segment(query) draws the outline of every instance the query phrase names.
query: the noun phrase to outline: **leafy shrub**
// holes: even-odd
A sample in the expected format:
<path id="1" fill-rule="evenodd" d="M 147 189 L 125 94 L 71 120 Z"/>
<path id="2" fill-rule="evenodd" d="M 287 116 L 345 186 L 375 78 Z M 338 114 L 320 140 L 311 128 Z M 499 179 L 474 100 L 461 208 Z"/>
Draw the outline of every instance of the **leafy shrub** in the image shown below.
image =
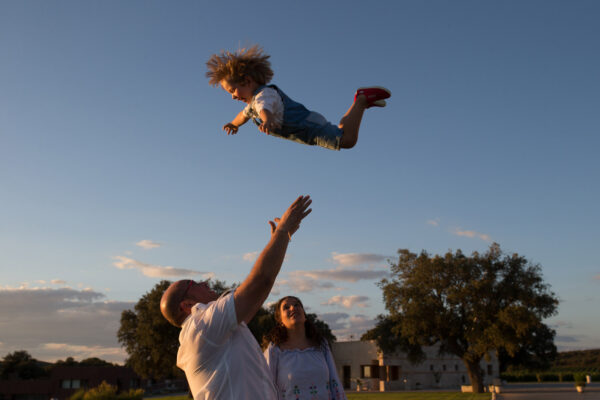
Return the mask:
<path id="1" fill-rule="evenodd" d="M 586 375 L 583 373 L 576 373 L 578 374 L 574 374 L 574 379 L 576 387 L 577 386 L 585 386 L 586 382 Z"/>
<path id="2" fill-rule="evenodd" d="M 117 397 L 117 387 L 109 384 L 105 380 L 97 387 L 89 390 L 83 395 L 83 400 L 115 400 Z"/>
<path id="3" fill-rule="evenodd" d="M 117 394 L 117 387 L 109 384 L 104 380 L 100 385 L 87 391 L 83 389 L 79 390 L 72 395 L 68 400 L 142 400 L 144 392 L 143 389 L 131 389 L 128 391 Z"/>
<path id="4" fill-rule="evenodd" d="M 123 392 L 118 395 L 117 399 L 120 400 L 141 400 L 143 399 L 144 391 L 143 389 L 131 389 L 127 392 Z"/>
<path id="5" fill-rule="evenodd" d="M 78 389 L 74 394 L 69 397 L 69 400 L 83 400 L 83 398 L 85 394 L 85 389 Z"/>

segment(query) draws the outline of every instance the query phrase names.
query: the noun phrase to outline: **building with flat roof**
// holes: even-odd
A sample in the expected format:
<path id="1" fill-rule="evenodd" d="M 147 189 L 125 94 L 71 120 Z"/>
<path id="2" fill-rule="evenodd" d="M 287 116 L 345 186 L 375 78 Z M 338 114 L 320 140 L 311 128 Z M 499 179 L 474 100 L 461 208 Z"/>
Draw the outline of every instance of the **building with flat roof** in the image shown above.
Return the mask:
<path id="1" fill-rule="evenodd" d="M 409 361 L 406 354 L 401 352 L 396 352 L 389 354 L 379 351 L 374 341 L 347 341 L 333 343 L 332 350 L 338 374 L 345 390 L 356 390 L 360 382 L 360 390 L 384 391 L 431 389 L 455 389 L 460 390 L 461 386 L 470 384 L 466 367 L 461 359 L 453 355 L 438 355 L 439 346 L 423 347 L 426 357 L 422 363 L 415 365 Z M 499 377 L 499 364 L 496 356 L 490 353 L 490 361 L 482 360 L 480 365 L 484 374 L 484 386 L 490 384 Z"/>

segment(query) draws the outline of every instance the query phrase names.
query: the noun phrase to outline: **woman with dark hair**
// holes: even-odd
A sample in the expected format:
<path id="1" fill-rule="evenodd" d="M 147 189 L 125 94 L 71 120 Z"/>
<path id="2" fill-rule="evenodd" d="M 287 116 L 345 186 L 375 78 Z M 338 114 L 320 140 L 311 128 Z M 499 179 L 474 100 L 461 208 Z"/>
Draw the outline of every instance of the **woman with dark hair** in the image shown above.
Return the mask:
<path id="1" fill-rule="evenodd" d="M 340 383 L 329 345 L 315 325 L 307 318 L 301 301 L 293 296 L 288 296 L 279 300 L 275 307 L 275 315 L 276 325 L 265 338 L 265 342 L 269 343 L 264 354 L 272 374 L 274 383 L 278 390 L 279 399 L 296 400 L 347 400 Z"/>

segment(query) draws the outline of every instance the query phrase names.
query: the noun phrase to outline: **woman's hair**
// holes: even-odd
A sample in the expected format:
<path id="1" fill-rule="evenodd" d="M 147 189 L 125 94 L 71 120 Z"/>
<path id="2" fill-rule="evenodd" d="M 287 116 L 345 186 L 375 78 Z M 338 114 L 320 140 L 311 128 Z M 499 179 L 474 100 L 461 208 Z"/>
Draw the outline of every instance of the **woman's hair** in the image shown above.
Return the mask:
<path id="1" fill-rule="evenodd" d="M 274 316 L 276 325 L 263 337 L 263 347 L 267 347 L 270 342 L 276 345 L 280 345 L 286 341 L 288 337 L 287 332 L 287 328 L 283 325 L 281 317 L 281 306 L 282 302 L 288 299 L 295 299 L 302 307 L 304 309 L 302 302 L 296 296 L 287 296 L 282 298 L 276 303 Z M 304 324 L 306 337 L 316 346 L 321 345 L 324 339 L 324 337 L 322 333 L 308 317 L 304 311 L 305 316 L 305 322 Z"/>
<path id="2" fill-rule="evenodd" d="M 248 48 L 243 48 L 234 53 L 227 51 L 223 51 L 219 54 L 213 54 L 207 62 L 208 71 L 206 75 L 209 79 L 209 84 L 215 86 L 219 84 L 223 79 L 233 83 L 244 83 L 247 77 L 251 78 L 260 85 L 264 85 L 271 81 L 273 74 L 269 60 L 270 56 L 265 54 L 260 46 L 254 45 Z"/>

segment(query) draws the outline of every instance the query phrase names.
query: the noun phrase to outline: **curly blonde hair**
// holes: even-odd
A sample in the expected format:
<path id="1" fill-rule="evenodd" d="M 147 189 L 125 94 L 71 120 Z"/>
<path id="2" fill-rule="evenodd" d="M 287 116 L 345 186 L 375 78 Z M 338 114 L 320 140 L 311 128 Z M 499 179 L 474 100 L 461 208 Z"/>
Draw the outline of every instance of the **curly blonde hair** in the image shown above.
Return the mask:
<path id="1" fill-rule="evenodd" d="M 271 81 L 273 74 L 269 60 L 270 56 L 264 53 L 263 49 L 259 45 L 254 45 L 248 48 L 243 48 L 234 53 L 227 51 L 223 51 L 219 54 L 213 54 L 206 64 L 208 69 L 206 75 L 209 79 L 209 85 L 216 86 L 223 80 L 234 83 L 244 83 L 247 77 L 249 77 L 260 85 L 264 85 Z"/>

